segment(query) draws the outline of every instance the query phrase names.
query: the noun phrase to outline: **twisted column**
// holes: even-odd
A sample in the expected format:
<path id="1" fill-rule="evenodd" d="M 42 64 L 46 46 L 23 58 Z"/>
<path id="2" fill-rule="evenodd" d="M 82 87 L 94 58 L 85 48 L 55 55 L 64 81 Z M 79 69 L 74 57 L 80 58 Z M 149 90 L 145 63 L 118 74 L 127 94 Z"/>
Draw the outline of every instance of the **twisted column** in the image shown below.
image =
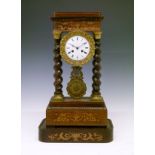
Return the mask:
<path id="1" fill-rule="evenodd" d="M 96 35 L 95 33 L 95 54 L 93 58 L 93 75 L 92 79 L 93 81 L 92 86 L 93 90 L 92 88 L 92 94 L 91 96 L 92 100 L 99 100 L 97 101 L 103 100 L 101 96 L 100 89 L 101 82 L 100 79 L 101 75 L 100 70 L 101 69 L 100 64 L 101 59 L 100 56 L 101 51 L 100 48 L 100 42 L 101 32 L 100 35 Z"/>
<path id="2" fill-rule="evenodd" d="M 54 82 L 55 90 L 53 98 L 53 101 L 61 101 L 63 100 L 62 83 L 63 80 L 62 75 L 62 64 L 60 52 L 60 34 L 58 35 L 54 34 L 54 40 L 55 44 L 54 53 L 54 76 L 55 80 Z"/>

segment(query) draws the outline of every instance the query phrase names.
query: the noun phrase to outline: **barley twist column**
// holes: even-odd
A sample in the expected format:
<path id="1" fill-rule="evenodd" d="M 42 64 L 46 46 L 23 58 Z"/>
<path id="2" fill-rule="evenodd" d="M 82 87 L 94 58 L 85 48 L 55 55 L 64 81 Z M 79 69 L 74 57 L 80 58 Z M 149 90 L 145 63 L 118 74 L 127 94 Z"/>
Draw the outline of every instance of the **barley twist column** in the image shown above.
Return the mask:
<path id="1" fill-rule="evenodd" d="M 62 75 L 62 64 L 60 52 L 60 32 L 54 32 L 55 50 L 54 48 L 54 76 L 55 80 L 54 82 L 55 90 L 54 95 L 52 99 L 54 100 L 52 101 L 61 101 L 63 100 L 62 83 L 63 80 Z"/>
<path id="2" fill-rule="evenodd" d="M 95 32 L 95 54 L 93 60 L 93 74 L 92 81 L 93 79 L 92 88 L 93 88 L 92 91 L 91 99 L 97 101 L 101 101 L 104 99 L 101 97 L 100 88 L 101 83 L 100 79 L 101 75 L 100 70 L 101 69 L 100 62 L 101 61 L 100 54 L 101 53 L 100 46 L 101 32 Z"/>

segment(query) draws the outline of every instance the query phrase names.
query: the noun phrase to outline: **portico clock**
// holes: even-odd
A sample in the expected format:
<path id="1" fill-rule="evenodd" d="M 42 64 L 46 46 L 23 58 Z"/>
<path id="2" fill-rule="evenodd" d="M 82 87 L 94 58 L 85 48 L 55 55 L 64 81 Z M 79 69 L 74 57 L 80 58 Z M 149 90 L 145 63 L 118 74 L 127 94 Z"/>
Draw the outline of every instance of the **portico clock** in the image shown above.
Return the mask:
<path id="1" fill-rule="evenodd" d="M 101 84 L 101 75 L 100 71 L 101 67 L 100 63 L 101 61 L 101 54 L 102 52 L 100 48 L 101 41 L 102 27 L 102 23 L 103 17 L 101 12 L 55 12 L 51 18 L 53 22 L 54 54 L 54 94 L 51 98 L 49 102 L 48 106 L 46 110 L 46 117 L 41 123 L 39 127 L 39 140 L 43 142 L 109 142 L 113 140 L 113 128 L 112 121 L 108 117 L 108 112 L 102 95 L 100 90 Z M 87 71 L 81 71 L 84 65 L 91 61 L 92 59 L 92 65 L 88 69 L 92 68 L 92 75 L 89 75 Z M 69 68 L 62 68 L 63 63 L 68 63 L 72 70 L 70 75 L 62 74 Z M 63 90 L 63 76 L 69 76 L 69 81 L 64 81 L 67 85 L 66 89 Z M 92 87 L 91 90 L 88 86 L 91 82 L 92 80 Z M 63 92 L 63 91 L 67 92 L 66 97 Z M 86 96 L 87 92 L 92 92 Z"/>

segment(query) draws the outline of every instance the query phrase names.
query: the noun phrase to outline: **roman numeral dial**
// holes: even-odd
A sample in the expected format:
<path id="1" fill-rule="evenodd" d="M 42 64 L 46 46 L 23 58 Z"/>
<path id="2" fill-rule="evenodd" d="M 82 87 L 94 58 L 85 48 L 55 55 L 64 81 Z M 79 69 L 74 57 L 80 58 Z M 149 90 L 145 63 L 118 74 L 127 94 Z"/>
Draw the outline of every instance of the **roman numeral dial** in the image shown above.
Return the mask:
<path id="1" fill-rule="evenodd" d="M 85 59 L 89 53 L 90 49 L 90 47 L 89 43 L 87 39 L 81 36 L 74 36 L 70 38 L 69 38 L 67 42 L 66 43 L 65 49 L 66 53 L 70 59 L 71 58 L 73 60 L 77 60 L 77 61 Z"/>
<path id="2" fill-rule="evenodd" d="M 95 42 L 93 38 L 89 33 L 82 31 L 71 31 L 69 32 L 63 36 L 60 42 L 60 53 L 62 58 L 68 63 L 74 66 L 81 66 L 85 64 L 93 58 L 95 51 Z"/>

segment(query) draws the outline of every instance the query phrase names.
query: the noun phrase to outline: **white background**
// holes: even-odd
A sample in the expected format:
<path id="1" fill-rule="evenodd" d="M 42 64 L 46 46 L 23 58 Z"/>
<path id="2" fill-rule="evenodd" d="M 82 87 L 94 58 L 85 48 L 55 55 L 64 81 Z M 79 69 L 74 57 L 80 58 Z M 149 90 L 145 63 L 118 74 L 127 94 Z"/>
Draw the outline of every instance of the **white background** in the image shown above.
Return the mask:
<path id="1" fill-rule="evenodd" d="M 21 28 L 20 24 L 21 20 L 20 8 L 21 6 L 19 0 L 14 1 L 10 0 L 1 0 L 0 3 L 0 43 L 0 69 L 1 73 L 0 80 L 0 97 L 1 101 L 0 116 L 1 125 L 0 130 L 1 145 L 0 150 L 0 154 L 16 155 L 21 154 L 20 140 L 21 128 L 20 121 L 20 114 L 21 96 L 20 89 L 21 85 L 20 74 L 21 70 L 20 53 L 21 50 L 20 45 L 21 38 L 20 36 Z M 154 98 L 155 78 L 154 69 L 155 63 L 154 58 L 155 46 L 154 35 L 155 37 L 154 6 L 154 1 L 150 0 L 146 1 L 142 0 L 135 0 L 135 71 L 135 140 L 135 154 L 140 155 L 148 155 L 155 154 L 155 150 L 153 146 L 155 136 L 154 113 L 155 96 Z M 24 137 L 24 140 L 28 142 L 27 146 L 23 146 L 23 154 L 31 155 L 32 153 L 41 154 L 54 154 L 58 155 L 63 154 L 92 154 L 96 154 L 121 155 L 119 154 L 131 155 L 133 154 L 131 146 L 132 139 L 129 137 L 133 135 L 128 135 L 127 139 L 122 138 L 128 133 L 121 133 L 120 127 L 115 127 L 115 141 L 111 143 L 105 144 L 53 144 L 51 145 L 38 142 L 37 139 L 36 131 L 31 130 L 42 117 L 38 110 L 36 113 L 41 116 L 40 118 L 35 116 L 35 121 L 29 129 L 33 134 Z M 119 117 L 119 113 L 111 113 L 114 111 L 111 111 L 110 115 L 111 119 L 115 118 L 114 125 L 119 121 L 123 123 L 126 118 Z M 35 114 L 29 113 L 27 120 L 28 119 Z M 32 140 L 32 138 L 35 134 L 35 144 Z M 28 128 L 25 123 L 22 127 Z M 129 127 L 125 124 L 124 128 Z M 29 112 L 25 111 L 23 112 L 27 113 Z M 126 115 L 122 113 L 124 117 Z M 119 139 L 116 137 L 119 136 Z"/>

